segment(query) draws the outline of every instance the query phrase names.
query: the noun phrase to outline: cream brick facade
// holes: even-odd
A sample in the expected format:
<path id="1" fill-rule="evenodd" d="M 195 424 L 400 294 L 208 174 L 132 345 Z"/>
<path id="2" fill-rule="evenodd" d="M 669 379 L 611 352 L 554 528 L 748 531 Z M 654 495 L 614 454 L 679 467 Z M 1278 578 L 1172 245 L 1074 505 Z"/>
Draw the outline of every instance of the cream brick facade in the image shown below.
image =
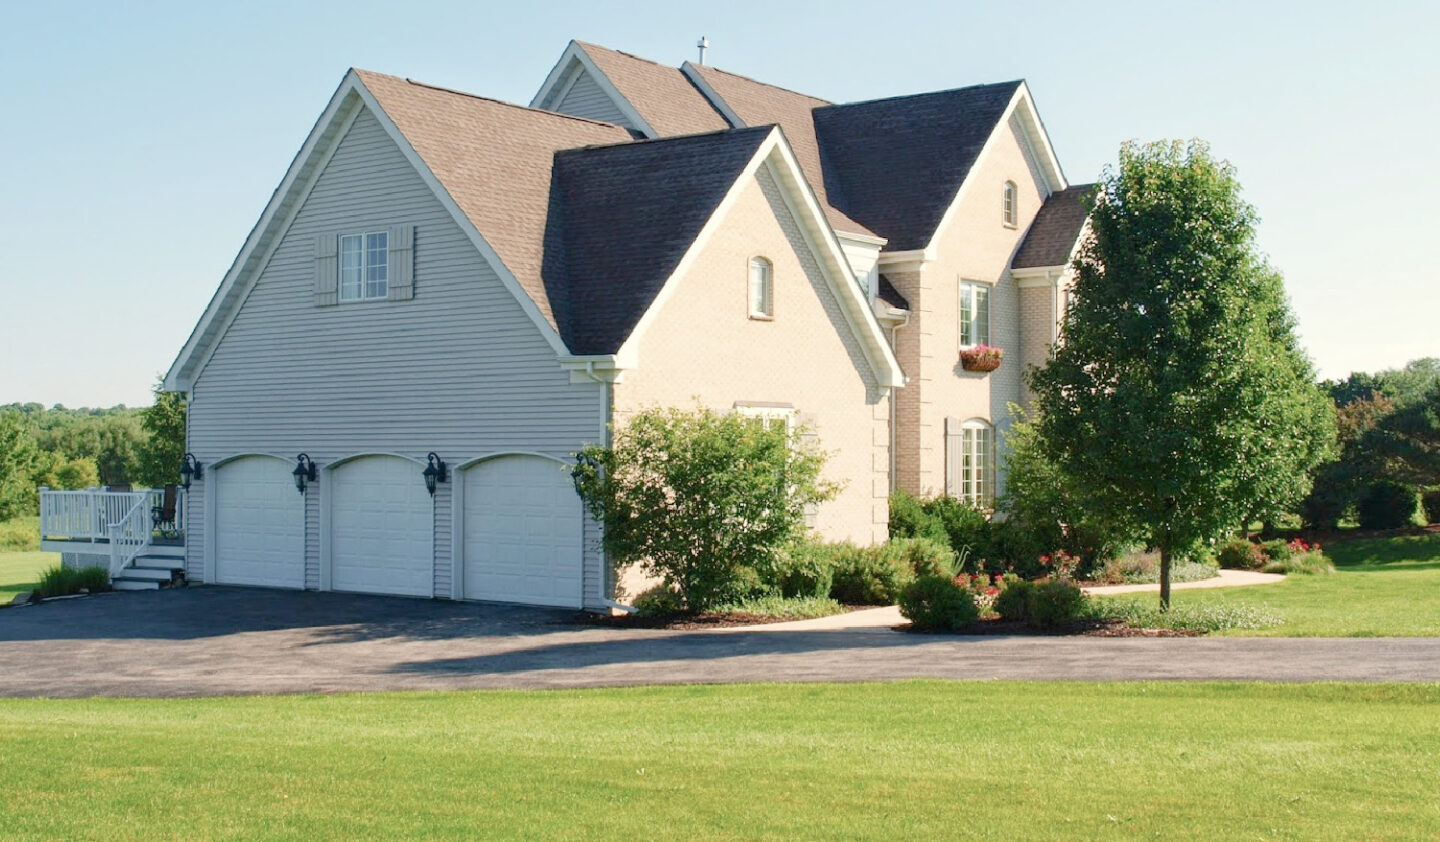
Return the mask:
<path id="1" fill-rule="evenodd" d="M 763 165 L 741 191 L 693 262 L 659 306 L 638 342 L 638 366 L 613 387 L 612 418 L 617 426 L 640 409 L 653 405 L 686 406 L 698 402 L 721 411 L 743 404 L 787 404 L 816 429 L 822 448 L 830 453 L 825 476 L 845 485 L 838 498 L 819 507 L 816 529 L 829 540 L 849 539 L 865 545 L 886 540 L 888 528 L 889 447 L 889 404 L 776 182 Z M 748 264 L 753 256 L 763 256 L 773 264 L 774 320 L 759 320 L 748 317 Z"/>
<path id="2" fill-rule="evenodd" d="M 996 426 L 998 442 L 1009 422 L 1008 404 L 1023 402 L 1023 370 L 1033 355 L 1023 339 L 1035 323 L 1022 318 L 1022 294 L 1009 269 L 1013 256 L 1046 197 L 1042 179 L 1035 171 L 1013 120 L 999 127 L 966 180 L 962 195 L 930 246 L 934 256 L 915 271 L 885 273 L 911 304 L 911 322 L 898 330 L 896 354 L 911 383 L 896 392 L 896 486 L 914 494 L 931 495 L 945 493 L 945 418 L 983 419 Z M 990 373 L 969 373 L 959 366 L 959 284 L 964 280 L 990 283 L 990 343 L 1007 352 L 1002 368 Z M 1002 193 L 1006 180 L 1017 184 L 1017 225 L 1007 227 L 1002 220 Z"/>

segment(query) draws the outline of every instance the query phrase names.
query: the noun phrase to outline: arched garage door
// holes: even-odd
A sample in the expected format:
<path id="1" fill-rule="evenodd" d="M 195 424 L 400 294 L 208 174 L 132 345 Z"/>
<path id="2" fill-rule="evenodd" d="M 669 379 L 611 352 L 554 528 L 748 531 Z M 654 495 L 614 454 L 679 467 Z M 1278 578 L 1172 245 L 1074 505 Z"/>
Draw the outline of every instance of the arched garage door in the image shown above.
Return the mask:
<path id="1" fill-rule="evenodd" d="M 352 592 L 420 596 L 433 596 L 433 503 L 424 485 L 419 464 L 409 460 L 390 456 L 367 456 L 345 462 L 334 468 L 329 477 L 331 590 Z"/>
<path id="2" fill-rule="evenodd" d="M 264 456 L 248 456 L 220 465 L 214 470 L 213 491 L 216 497 L 214 509 L 214 575 L 216 583 L 300 589 L 304 587 L 304 562 L 303 531 L 304 500 L 294 486 L 288 461 Z"/>
<path id="3" fill-rule="evenodd" d="M 558 462 L 534 456 L 515 455 L 486 460 L 464 471 L 463 518 L 464 598 L 559 606 L 580 607 L 582 600 L 582 505 L 567 473 Z"/>

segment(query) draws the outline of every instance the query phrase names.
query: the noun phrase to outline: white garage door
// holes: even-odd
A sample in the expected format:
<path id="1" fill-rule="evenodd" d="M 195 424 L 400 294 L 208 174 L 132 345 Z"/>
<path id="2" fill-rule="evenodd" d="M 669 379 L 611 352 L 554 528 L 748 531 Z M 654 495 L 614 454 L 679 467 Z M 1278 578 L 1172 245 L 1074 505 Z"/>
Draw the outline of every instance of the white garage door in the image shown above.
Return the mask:
<path id="1" fill-rule="evenodd" d="M 579 607 L 582 600 L 582 504 L 564 467 L 555 461 L 529 456 L 508 456 L 482 462 L 464 472 L 463 574 L 464 598 Z"/>
<path id="2" fill-rule="evenodd" d="M 433 596 L 433 502 L 424 485 L 420 464 L 398 457 L 374 456 L 347 461 L 333 470 L 329 481 L 331 589 L 340 591 L 421 596 Z"/>
<path id="3" fill-rule="evenodd" d="M 288 461 L 254 455 L 226 463 L 214 470 L 215 516 L 214 570 L 216 583 L 291 588 L 304 588 L 303 514 L 304 500 L 295 489 Z"/>

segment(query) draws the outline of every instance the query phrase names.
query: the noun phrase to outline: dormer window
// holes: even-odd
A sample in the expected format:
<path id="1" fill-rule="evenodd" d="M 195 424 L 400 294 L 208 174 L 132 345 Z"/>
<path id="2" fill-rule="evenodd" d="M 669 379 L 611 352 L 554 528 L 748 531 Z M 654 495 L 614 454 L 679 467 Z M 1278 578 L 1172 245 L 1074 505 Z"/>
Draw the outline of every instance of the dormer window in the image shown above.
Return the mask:
<path id="1" fill-rule="evenodd" d="M 1017 187 L 1013 181 L 1006 181 L 1003 186 L 1002 203 L 1002 220 L 1004 225 L 1012 228 L 1017 226 L 1018 213 L 1017 200 Z"/>
<path id="2" fill-rule="evenodd" d="M 749 265 L 749 318 L 767 320 L 774 318 L 773 285 L 773 266 L 768 259 L 759 256 L 750 258 Z"/>

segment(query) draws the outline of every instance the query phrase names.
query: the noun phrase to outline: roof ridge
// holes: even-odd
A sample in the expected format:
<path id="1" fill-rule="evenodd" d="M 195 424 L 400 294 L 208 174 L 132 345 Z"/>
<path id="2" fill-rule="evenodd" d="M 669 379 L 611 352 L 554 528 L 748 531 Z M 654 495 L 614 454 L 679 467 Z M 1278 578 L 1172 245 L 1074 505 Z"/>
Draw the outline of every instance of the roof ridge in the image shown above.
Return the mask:
<path id="1" fill-rule="evenodd" d="M 836 105 L 832 101 L 760 80 L 711 65 L 691 65 L 693 66 L 722 73 L 740 79 L 790 94 L 823 103 L 827 106 Z"/>
<path id="2" fill-rule="evenodd" d="M 922 97 L 956 93 L 967 91 L 1008 86 L 1016 86 L 1026 84 L 1026 80 L 1022 78 L 1002 82 L 982 83 L 954 88 L 950 88 L 909 94 L 902 94 L 843 103 L 832 103 L 825 108 L 841 108 L 873 104 L 898 100 L 915 99 Z"/>
<path id="3" fill-rule="evenodd" d="M 355 68 L 358 72 L 393 79 L 414 86 L 491 103 L 528 112 L 546 115 L 595 125 L 625 129 L 617 124 L 543 109 L 535 108 L 439 85 L 424 82 L 408 77 L 400 77 L 359 68 Z"/>
<path id="4" fill-rule="evenodd" d="M 778 128 L 778 124 L 770 123 L 753 126 L 733 127 L 706 132 L 699 132 L 682 135 L 671 135 L 652 138 L 638 138 L 633 140 L 610 143 L 590 144 L 558 150 L 556 154 L 618 148 L 637 147 L 662 143 L 724 135 L 739 135 L 752 132 L 763 131 L 767 133 Z"/>
<path id="5" fill-rule="evenodd" d="M 591 42 L 587 42 L 576 39 L 575 43 L 586 48 L 594 48 L 621 55 L 662 68 L 679 70 L 678 68 L 650 59 L 627 52 Z"/>

